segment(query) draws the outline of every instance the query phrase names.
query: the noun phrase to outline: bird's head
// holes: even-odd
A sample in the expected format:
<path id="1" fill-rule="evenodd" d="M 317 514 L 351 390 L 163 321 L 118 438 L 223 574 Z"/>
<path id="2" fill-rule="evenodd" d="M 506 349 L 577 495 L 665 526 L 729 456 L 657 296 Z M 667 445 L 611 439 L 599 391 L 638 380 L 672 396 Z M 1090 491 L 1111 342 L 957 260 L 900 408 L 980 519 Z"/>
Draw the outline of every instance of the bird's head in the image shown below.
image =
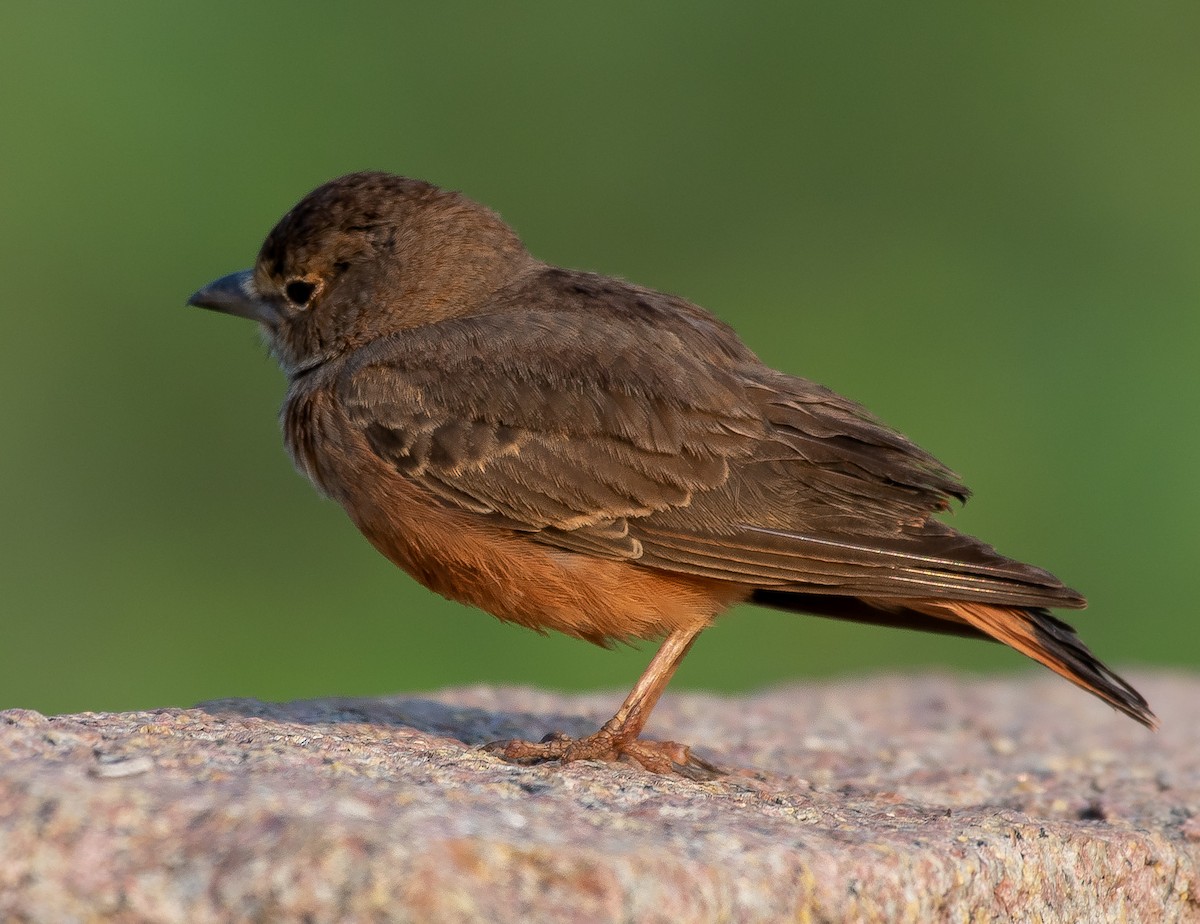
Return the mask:
<path id="1" fill-rule="evenodd" d="M 472 313 L 489 296 L 534 265 L 515 232 L 493 212 L 458 193 L 444 190 L 422 181 L 378 172 L 362 172 L 341 177 L 314 190 L 293 207 L 266 237 L 254 268 L 224 276 L 190 296 L 189 304 L 255 320 L 261 325 L 274 355 L 290 376 L 398 331 Z"/>

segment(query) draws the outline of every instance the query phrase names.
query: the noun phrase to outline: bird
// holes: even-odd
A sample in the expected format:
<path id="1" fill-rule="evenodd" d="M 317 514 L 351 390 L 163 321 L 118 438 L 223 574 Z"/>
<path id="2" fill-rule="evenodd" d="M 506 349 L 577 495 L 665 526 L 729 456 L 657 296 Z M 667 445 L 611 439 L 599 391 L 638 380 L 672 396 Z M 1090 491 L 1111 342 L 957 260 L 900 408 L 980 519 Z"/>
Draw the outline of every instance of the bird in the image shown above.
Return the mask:
<path id="1" fill-rule="evenodd" d="M 320 493 L 340 504 L 363 535 L 387 558 L 432 591 L 542 633 L 555 631 L 604 646 L 639 640 L 663 641 L 618 712 L 593 735 L 490 742 L 486 750 L 513 763 L 616 761 L 701 780 L 721 771 L 686 745 L 640 737 L 649 716 L 696 637 L 734 604 L 750 603 L 790 612 L 999 641 L 1032 658 L 1146 726 L 1158 724 L 1144 697 L 1098 659 L 1051 609 L 1084 607 L 1086 598 L 1046 570 L 1009 558 L 936 517 L 970 494 L 956 473 L 858 404 L 823 386 L 765 365 L 718 317 L 684 299 L 612 277 L 550 265 L 535 258 L 500 215 L 456 191 L 390 173 L 366 170 L 331 180 L 302 198 L 268 233 L 253 268 L 225 275 L 191 295 L 188 304 L 255 321 L 289 382 L 280 417 L 287 452 Z"/>

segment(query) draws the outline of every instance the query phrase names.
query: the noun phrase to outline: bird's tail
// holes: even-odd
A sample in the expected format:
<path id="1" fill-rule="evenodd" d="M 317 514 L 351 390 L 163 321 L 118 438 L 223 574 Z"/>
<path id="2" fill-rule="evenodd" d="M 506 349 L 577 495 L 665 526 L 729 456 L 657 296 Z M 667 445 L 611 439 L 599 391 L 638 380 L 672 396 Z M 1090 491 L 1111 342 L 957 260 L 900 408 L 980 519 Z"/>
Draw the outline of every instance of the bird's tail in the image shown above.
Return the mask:
<path id="1" fill-rule="evenodd" d="M 927 615 L 962 622 L 1034 659 L 1149 728 L 1157 728 L 1158 721 L 1145 700 L 1135 689 L 1096 658 L 1077 636 L 1073 628 L 1044 609 L 994 605 L 976 602 L 939 600 L 935 601 L 905 601 L 905 606 Z"/>
<path id="2" fill-rule="evenodd" d="M 750 598 L 753 602 L 787 611 L 808 613 L 844 620 L 994 640 L 1007 645 L 1037 661 L 1151 729 L 1159 724 L 1144 698 L 1132 687 L 1098 660 L 1080 640 L 1072 627 L 1056 618 L 1043 608 L 991 604 L 971 601 L 923 600 L 811 594 L 775 589 L 757 589 Z"/>

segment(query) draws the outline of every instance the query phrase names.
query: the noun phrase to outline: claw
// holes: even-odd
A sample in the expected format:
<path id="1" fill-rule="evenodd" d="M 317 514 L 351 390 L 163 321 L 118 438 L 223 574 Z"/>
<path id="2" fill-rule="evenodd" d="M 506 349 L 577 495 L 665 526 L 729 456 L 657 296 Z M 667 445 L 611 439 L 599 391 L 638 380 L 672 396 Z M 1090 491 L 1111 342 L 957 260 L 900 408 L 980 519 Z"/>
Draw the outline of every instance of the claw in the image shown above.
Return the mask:
<path id="1" fill-rule="evenodd" d="M 578 760 L 594 760 L 635 764 L 652 773 L 680 776 L 695 781 L 711 780 L 725 773 L 719 767 L 693 754 L 690 748 L 679 743 L 636 740 L 624 742 L 603 731 L 576 740 L 560 733 L 549 734 L 538 743 L 519 740 L 497 741 L 480 746 L 482 750 L 509 762 L 525 765 L 554 761 L 562 763 Z"/>

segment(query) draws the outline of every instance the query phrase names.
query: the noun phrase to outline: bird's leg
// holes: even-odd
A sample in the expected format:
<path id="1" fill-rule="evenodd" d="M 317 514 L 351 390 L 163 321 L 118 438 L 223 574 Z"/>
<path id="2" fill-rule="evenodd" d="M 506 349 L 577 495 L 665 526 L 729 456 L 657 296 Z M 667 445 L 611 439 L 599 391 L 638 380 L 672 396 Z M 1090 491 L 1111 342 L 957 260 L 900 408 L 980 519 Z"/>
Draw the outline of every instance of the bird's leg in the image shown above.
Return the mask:
<path id="1" fill-rule="evenodd" d="M 514 763 L 538 763 L 551 760 L 567 761 L 580 760 L 632 761 L 653 772 L 665 774 L 677 774 L 696 779 L 710 778 L 720 773 L 717 767 L 691 754 L 689 747 L 673 742 L 641 741 L 638 737 L 671 678 L 703 627 L 676 630 L 668 636 L 616 714 L 595 733 L 584 738 L 574 739 L 562 734 L 551 735 L 539 743 L 516 740 L 494 742 L 484 746 L 487 751 Z"/>

